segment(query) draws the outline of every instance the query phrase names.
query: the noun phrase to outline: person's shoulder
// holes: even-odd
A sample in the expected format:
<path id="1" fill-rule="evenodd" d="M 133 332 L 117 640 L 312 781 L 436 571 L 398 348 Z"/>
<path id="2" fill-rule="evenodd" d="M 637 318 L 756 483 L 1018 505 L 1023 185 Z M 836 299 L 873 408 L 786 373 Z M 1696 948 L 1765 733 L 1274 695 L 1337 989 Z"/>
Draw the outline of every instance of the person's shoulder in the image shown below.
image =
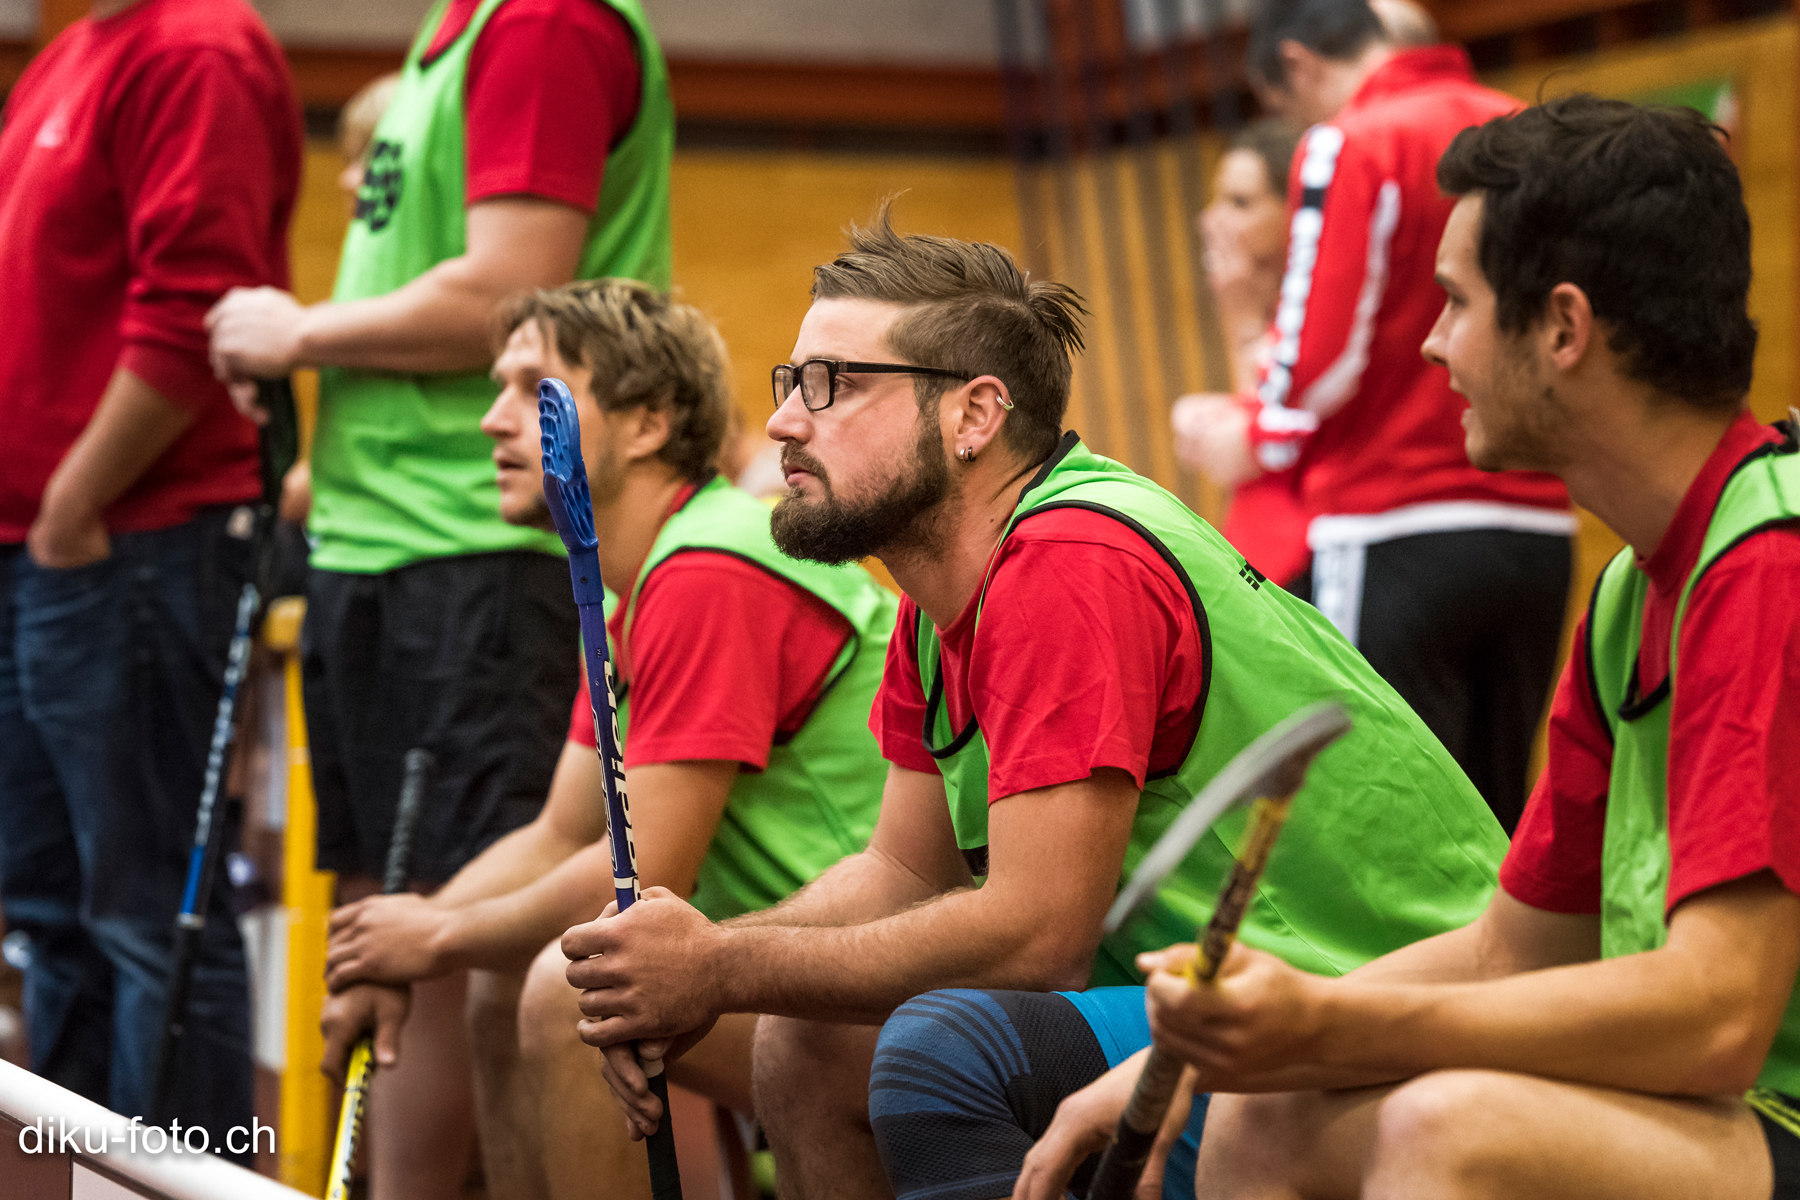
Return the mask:
<path id="1" fill-rule="evenodd" d="M 1695 583 L 1689 606 L 1702 602 L 1784 615 L 1784 623 L 1800 626 L 1800 609 L 1792 605 L 1792 598 L 1800 588 L 1800 519 L 1774 523 L 1758 530 L 1726 550 L 1707 567 Z"/>
<path id="2" fill-rule="evenodd" d="M 1179 582 L 1159 548 L 1121 517 L 1087 508 L 1062 507 L 1029 514 L 1015 525 L 1002 558 L 1014 584 L 1029 576 L 1068 578 L 1071 573 L 1087 572 L 1092 577 L 1118 582 L 1148 574 L 1176 586 Z"/>
<path id="3" fill-rule="evenodd" d="M 244 0 L 189 0 L 181 4 L 157 3 L 145 14 L 146 22 L 137 41 L 141 50 L 147 54 L 217 51 L 238 59 L 250 58 L 260 62 L 265 62 L 271 52 L 280 53 L 272 36 L 257 12 Z"/>
<path id="4" fill-rule="evenodd" d="M 495 31 L 503 34 L 507 29 L 534 25 L 551 27 L 564 36 L 586 41 L 599 40 L 605 44 L 620 43 L 629 47 L 631 37 L 629 23 L 622 13 L 603 0 L 505 0 L 493 14 L 483 32 Z"/>

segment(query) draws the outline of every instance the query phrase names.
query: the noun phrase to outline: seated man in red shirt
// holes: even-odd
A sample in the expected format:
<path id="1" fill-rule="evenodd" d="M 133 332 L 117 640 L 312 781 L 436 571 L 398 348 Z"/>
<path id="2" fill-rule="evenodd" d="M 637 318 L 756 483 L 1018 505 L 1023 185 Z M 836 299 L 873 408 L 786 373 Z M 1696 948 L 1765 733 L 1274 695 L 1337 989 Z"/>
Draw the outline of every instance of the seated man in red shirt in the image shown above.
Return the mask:
<path id="1" fill-rule="evenodd" d="M 545 525 L 536 386 L 546 376 L 567 381 L 579 408 L 603 576 L 619 593 L 610 622 L 636 848 L 643 882 L 671 889 L 720 919 L 772 905 L 846 855 L 861 850 L 872 830 L 886 770 L 866 723 L 898 602 L 863 569 L 796 562 L 773 547 L 768 508 L 719 477 L 714 468 L 728 424 L 724 349 L 703 315 L 637 283 L 605 279 L 516 299 L 502 316 L 509 334 L 494 371 L 502 389 L 481 426 L 493 444 L 504 516 L 515 523 Z M 600 911 L 614 893 L 593 716 L 583 687 L 545 806 L 537 819 L 488 848 L 432 897 L 376 896 L 337 910 L 328 955 L 328 1062 L 340 1067 L 351 1039 L 373 1019 L 381 1026 L 376 1061 L 392 1066 L 404 998 L 394 988 L 474 969 L 478 1104 L 490 1191 L 509 1197 L 589 1195 L 600 1178 L 615 1196 L 648 1191 L 647 1157 L 629 1142 L 594 1055 L 576 1037 L 579 1014 L 555 937 Z M 672 1082 L 744 1112 L 750 1111 L 750 1016 L 730 1018 L 669 1070 Z"/>
<path id="2" fill-rule="evenodd" d="M 1215 1092 L 1196 1180 L 1201 1197 L 1492 1196 L 1783 1199 L 1800 1193 L 1800 1005 L 1793 996 L 1800 951 L 1800 759 L 1800 430 L 1793 419 L 1762 428 L 1744 408 L 1757 332 L 1747 316 L 1750 226 L 1735 168 L 1701 116 L 1576 95 L 1464 132 L 1443 156 L 1438 177 L 1457 202 L 1436 260 L 1447 302 L 1424 349 L 1467 399 L 1467 451 L 1480 467 L 1549 470 L 1629 544 L 1601 575 L 1554 703 L 1547 762 L 1486 912 L 1469 926 L 1402 950 L 1339 982 L 1303 975 L 1247 947 L 1232 951 L 1215 986 L 1193 988 L 1172 974 L 1192 948 L 1164 951 L 1150 988 L 1152 1028 Z M 1032 1196 L 1061 1194 L 1052 1178 Z"/>

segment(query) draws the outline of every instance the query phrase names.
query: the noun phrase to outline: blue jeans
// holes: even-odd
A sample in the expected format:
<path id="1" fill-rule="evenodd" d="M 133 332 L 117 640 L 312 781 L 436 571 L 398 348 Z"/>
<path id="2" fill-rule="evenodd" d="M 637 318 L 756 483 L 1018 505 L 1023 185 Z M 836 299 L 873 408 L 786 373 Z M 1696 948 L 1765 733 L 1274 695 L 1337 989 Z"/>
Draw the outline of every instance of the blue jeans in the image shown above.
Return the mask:
<path id="1" fill-rule="evenodd" d="M 30 939 L 24 994 L 32 1070 L 123 1115 L 150 1116 L 151 1092 L 177 913 L 238 594 L 251 566 L 249 542 L 225 532 L 231 509 L 217 507 L 176 528 L 114 535 L 109 558 L 75 569 L 44 569 L 19 545 L 0 546 L 0 903 L 8 928 Z M 168 1116 L 206 1126 L 216 1147 L 230 1126 L 249 1123 L 253 1107 L 246 958 L 220 870 L 192 987 L 187 1030 Z"/>

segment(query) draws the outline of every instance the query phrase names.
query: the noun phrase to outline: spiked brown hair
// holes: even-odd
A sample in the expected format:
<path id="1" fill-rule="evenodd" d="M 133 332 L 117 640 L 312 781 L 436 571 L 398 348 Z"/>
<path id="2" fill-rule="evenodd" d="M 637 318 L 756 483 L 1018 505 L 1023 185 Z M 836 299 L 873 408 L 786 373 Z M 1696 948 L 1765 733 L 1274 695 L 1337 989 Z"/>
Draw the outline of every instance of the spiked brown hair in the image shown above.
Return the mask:
<path id="1" fill-rule="evenodd" d="M 670 414 L 670 436 L 656 455 L 689 481 L 702 482 L 713 474 L 728 424 L 727 354 L 722 338 L 702 312 L 640 282 L 603 278 L 522 294 L 503 305 L 498 323 L 501 341 L 528 321 L 537 322 L 564 361 L 591 369 L 593 397 L 603 410 L 616 411 L 643 406 Z"/>
<path id="2" fill-rule="evenodd" d="M 1031 280 L 1006 250 L 993 244 L 897 233 L 891 225 L 891 201 L 883 202 L 869 228 L 850 226 L 850 248 L 831 262 L 814 268 L 814 299 L 865 299 L 899 303 L 905 309 L 889 331 L 890 348 L 905 361 L 979 376 L 993 374 L 1005 383 L 1014 406 L 1001 431 L 1005 444 L 1029 463 L 1047 459 L 1059 440 L 1070 391 L 1071 357 L 1083 347 L 1082 322 L 1087 313 L 1078 292 L 1057 282 Z M 954 382 L 943 378 L 915 377 L 915 390 L 921 407 L 937 400 Z"/>

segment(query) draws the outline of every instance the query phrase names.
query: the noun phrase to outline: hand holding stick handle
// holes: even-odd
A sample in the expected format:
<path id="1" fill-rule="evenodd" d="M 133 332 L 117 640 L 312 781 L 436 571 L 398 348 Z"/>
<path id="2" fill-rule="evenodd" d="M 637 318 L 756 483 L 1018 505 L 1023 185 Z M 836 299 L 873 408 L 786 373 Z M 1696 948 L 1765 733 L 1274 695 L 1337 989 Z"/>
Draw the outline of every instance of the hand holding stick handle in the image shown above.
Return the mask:
<path id="1" fill-rule="evenodd" d="M 607 808 L 615 893 L 620 914 L 639 899 L 639 883 L 620 743 L 612 666 L 605 627 L 604 597 L 590 495 L 580 447 L 579 421 L 571 392 L 562 380 L 546 379 L 539 384 L 539 412 L 542 441 L 545 500 L 555 526 L 569 553 L 571 579 L 580 619 L 588 685 Z M 643 1065 L 649 1088 L 662 1104 L 663 1115 L 656 1131 L 647 1138 L 653 1200 L 681 1200 L 682 1191 L 670 1117 L 667 1079 L 660 1060 Z"/>
<path id="2" fill-rule="evenodd" d="M 1197 954 L 1185 973 L 1193 987 L 1211 983 L 1231 948 L 1312 758 L 1349 729 L 1349 717 L 1339 704 L 1330 703 L 1305 710 L 1251 744 L 1192 803 L 1193 809 L 1223 813 L 1254 794 L 1250 825 L 1204 932 Z M 1137 1186 L 1186 1065 L 1179 1056 L 1154 1044 L 1110 1146 L 1104 1153 L 1088 1193 L 1089 1200 L 1129 1200 Z M 1216 819 L 1216 813 L 1202 824 L 1190 821 L 1185 828 L 1173 827 L 1145 859 L 1142 866 L 1161 873 L 1150 879 L 1134 878 L 1106 921 L 1107 933 L 1115 930 L 1131 912 L 1126 899 L 1148 895 Z"/>
<path id="3" fill-rule="evenodd" d="M 369 1087 L 374 1071 L 372 1036 L 359 1037 L 351 1051 L 328 1179 L 327 1200 L 348 1200 L 355 1155 L 365 1115 Z M 414 835 L 430 775 L 435 767 L 435 757 L 425 748 L 413 748 L 405 754 L 403 782 L 384 872 L 383 893 L 395 894 L 405 890 Z"/>

